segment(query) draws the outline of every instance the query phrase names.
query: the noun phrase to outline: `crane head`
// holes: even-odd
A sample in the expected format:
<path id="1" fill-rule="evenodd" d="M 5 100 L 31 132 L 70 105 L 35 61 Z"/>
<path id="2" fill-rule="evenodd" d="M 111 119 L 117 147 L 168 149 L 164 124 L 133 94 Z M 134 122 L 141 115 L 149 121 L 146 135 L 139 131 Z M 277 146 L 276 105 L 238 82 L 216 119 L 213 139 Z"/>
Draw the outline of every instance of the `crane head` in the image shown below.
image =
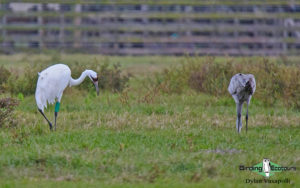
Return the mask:
<path id="1" fill-rule="evenodd" d="M 96 90 L 98 96 L 99 96 L 99 92 L 98 81 L 98 77 L 94 78 L 92 76 L 92 80 Z"/>
<path id="2" fill-rule="evenodd" d="M 88 70 L 88 75 L 91 80 L 93 83 L 95 87 L 97 94 L 98 96 L 99 94 L 98 79 L 97 73 L 91 70 Z"/>

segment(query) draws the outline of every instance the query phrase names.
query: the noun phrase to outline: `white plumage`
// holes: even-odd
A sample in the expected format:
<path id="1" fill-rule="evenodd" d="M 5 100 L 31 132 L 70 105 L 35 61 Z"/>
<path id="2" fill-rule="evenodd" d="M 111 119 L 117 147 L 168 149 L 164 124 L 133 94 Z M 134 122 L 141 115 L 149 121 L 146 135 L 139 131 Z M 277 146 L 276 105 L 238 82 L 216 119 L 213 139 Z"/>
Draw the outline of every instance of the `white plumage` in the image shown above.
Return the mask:
<path id="1" fill-rule="evenodd" d="M 39 73 L 39 77 L 37 83 L 35 97 L 38 108 L 40 112 L 49 124 L 51 130 L 53 125 L 51 123 L 44 114 L 44 109 L 47 108 L 47 103 L 52 104 L 56 101 L 55 114 L 55 129 L 56 127 L 56 120 L 57 114 L 59 110 L 61 98 L 62 98 L 63 92 L 67 86 L 73 86 L 78 85 L 83 82 L 83 81 L 87 75 L 93 82 L 97 91 L 97 94 L 99 94 L 97 73 L 91 70 L 85 70 L 78 79 L 74 80 L 71 76 L 71 72 L 70 68 L 66 65 L 62 64 L 57 64 L 49 67 Z"/>
<path id="2" fill-rule="evenodd" d="M 251 74 L 244 74 L 238 73 L 232 77 L 228 88 L 229 93 L 231 94 L 235 101 L 236 102 L 237 114 L 236 126 L 238 133 L 240 133 L 242 126 L 241 115 L 243 103 L 246 102 L 247 104 L 246 123 L 246 130 L 247 132 L 248 116 L 248 106 L 250 102 L 251 98 L 254 93 L 256 89 L 256 84 L 254 76 Z"/>
<path id="3" fill-rule="evenodd" d="M 40 74 L 39 72 L 39 77 L 37 82 L 37 86 L 35 95 L 36 101 L 38 108 L 42 110 L 44 113 L 44 108 L 47 108 L 47 103 L 52 104 L 54 103 L 56 99 L 60 102 L 64 90 L 69 84 L 70 86 L 71 71 L 69 67 L 63 64 L 58 64 L 49 67 L 41 72 Z"/>

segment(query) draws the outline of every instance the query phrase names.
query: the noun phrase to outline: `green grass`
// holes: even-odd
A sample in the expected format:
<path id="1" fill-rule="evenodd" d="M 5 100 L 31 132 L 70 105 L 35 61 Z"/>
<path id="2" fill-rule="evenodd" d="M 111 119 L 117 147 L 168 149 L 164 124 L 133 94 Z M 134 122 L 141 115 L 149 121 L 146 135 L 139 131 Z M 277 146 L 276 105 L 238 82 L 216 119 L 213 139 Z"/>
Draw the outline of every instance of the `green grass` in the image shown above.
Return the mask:
<path id="1" fill-rule="evenodd" d="M 299 111 L 285 108 L 279 105 L 272 107 L 265 107 L 254 96 L 249 109 L 249 121 L 248 134 L 243 127 L 241 135 L 236 134 L 235 126 L 235 105 L 233 99 L 229 96 L 218 98 L 188 90 L 181 94 L 157 94 L 151 103 L 142 102 L 148 91 L 144 86 L 144 75 L 140 72 L 148 72 L 147 77 L 167 66 L 179 64 L 182 58 L 170 57 L 110 57 L 79 55 L 63 55 L 58 59 L 68 64 L 77 59 L 85 59 L 89 62 L 96 58 L 102 59 L 109 58 L 111 63 L 120 62 L 125 71 L 131 71 L 135 76 L 131 80 L 128 90 L 117 94 L 101 91 L 99 98 L 92 93 L 79 91 L 75 88 L 68 88 L 64 93 L 58 118 L 57 131 L 51 133 L 45 121 L 37 111 L 34 96 L 25 97 L 16 110 L 16 127 L 4 127 L 0 129 L 0 187 L 151 187 L 246 187 L 245 179 L 259 179 L 264 178 L 254 172 L 244 171 L 239 171 L 239 165 L 251 166 L 261 162 L 263 158 L 269 158 L 272 162 L 284 166 L 293 166 L 300 167 L 300 145 L 299 126 L 300 118 Z M 51 60 L 51 55 L 36 55 L 27 57 L 23 54 L 11 56 L 0 56 L 0 64 L 9 67 L 22 66 L 21 62 L 36 62 L 39 58 Z M 299 170 L 295 171 L 277 173 L 269 179 L 279 179 L 290 178 L 291 184 L 278 185 L 295 187 L 299 186 Z M 46 115 L 52 120 L 54 107 L 50 106 L 46 111 Z M 221 56 L 217 61 L 223 61 Z M 124 97 L 127 91 L 128 99 Z M 254 186 L 263 186 L 259 184 Z"/>

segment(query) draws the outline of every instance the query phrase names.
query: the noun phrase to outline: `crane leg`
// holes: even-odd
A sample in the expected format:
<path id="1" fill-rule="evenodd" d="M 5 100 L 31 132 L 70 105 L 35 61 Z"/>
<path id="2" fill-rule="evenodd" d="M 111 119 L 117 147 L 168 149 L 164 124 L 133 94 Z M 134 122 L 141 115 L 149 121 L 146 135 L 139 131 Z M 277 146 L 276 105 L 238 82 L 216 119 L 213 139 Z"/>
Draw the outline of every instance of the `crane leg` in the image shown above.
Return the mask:
<path id="1" fill-rule="evenodd" d="M 239 103 L 235 104 L 237 105 L 237 115 L 236 128 L 238 133 L 240 133 L 242 126 L 241 117 L 242 109 L 242 105 L 244 104 Z"/>
<path id="2" fill-rule="evenodd" d="M 54 112 L 55 118 L 55 132 L 56 130 L 56 121 L 59 110 L 60 106 L 60 103 L 58 102 L 56 102 L 55 109 L 55 114 Z"/>
<path id="3" fill-rule="evenodd" d="M 246 119 L 246 132 L 247 134 L 248 126 L 248 107 L 249 103 L 247 101 L 247 106 Z"/>
<path id="4" fill-rule="evenodd" d="M 46 120 L 48 122 L 50 129 L 51 131 L 52 129 L 52 124 L 45 115 L 41 109 L 38 109 L 39 111 Z"/>
<path id="5" fill-rule="evenodd" d="M 55 114 L 55 124 L 54 129 L 56 132 L 56 121 L 58 113 L 58 112 L 53 113 Z"/>

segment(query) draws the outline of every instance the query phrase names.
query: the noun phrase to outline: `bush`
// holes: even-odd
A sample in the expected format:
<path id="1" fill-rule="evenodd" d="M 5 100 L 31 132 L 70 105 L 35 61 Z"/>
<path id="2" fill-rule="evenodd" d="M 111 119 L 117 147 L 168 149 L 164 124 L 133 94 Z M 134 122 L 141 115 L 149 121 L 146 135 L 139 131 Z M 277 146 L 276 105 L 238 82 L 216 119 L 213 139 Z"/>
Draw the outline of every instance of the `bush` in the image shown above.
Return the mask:
<path id="1" fill-rule="evenodd" d="M 12 94 L 14 94 L 16 95 L 21 93 L 22 94 L 25 96 L 31 95 L 35 93 L 36 85 L 38 77 L 38 72 L 39 72 L 43 69 L 41 65 L 35 65 L 37 64 L 33 65 L 29 65 L 24 68 L 22 73 L 20 73 L 17 71 L 12 70 L 11 76 L 9 78 L 7 82 L 4 87 L 4 88 Z"/>
<path id="2" fill-rule="evenodd" d="M 250 59 L 239 62 L 232 62 L 229 58 L 223 62 L 215 62 L 214 58 L 209 57 L 204 59 L 194 58 L 186 58 L 185 62 L 178 67 L 171 68 L 156 76 L 156 84 L 166 83 L 168 89 L 162 91 L 170 93 L 181 93 L 187 85 L 188 86 L 197 91 L 206 93 L 217 96 L 229 95 L 227 89 L 231 78 L 234 74 L 241 73 L 249 74 L 250 73 L 254 75 L 256 79 L 256 91 L 254 97 L 260 99 L 265 104 L 271 106 L 275 104 L 278 100 L 282 101 L 288 107 L 294 107 L 300 109 L 300 81 L 299 77 L 300 73 L 300 67 L 293 65 L 287 66 L 289 65 L 280 64 L 272 62 L 268 59 L 264 58 L 257 59 L 255 62 Z"/>
<path id="3" fill-rule="evenodd" d="M 5 67 L 1 66 L 0 69 L 0 94 L 4 89 L 3 85 L 6 83 L 10 76 L 10 74 L 9 69 L 8 71 Z"/>
<path id="4" fill-rule="evenodd" d="M 15 108 L 18 104 L 18 101 L 16 99 L 10 98 L 4 98 L 0 99 L 0 127 L 1 127 L 5 124 L 10 125 L 14 122 L 13 121 L 12 115 Z"/>
<path id="5" fill-rule="evenodd" d="M 228 79 L 230 82 L 230 78 L 235 74 L 231 64 L 229 63 L 223 64 L 225 63 L 216 63 L 208 61 L 207 61 L 202 64 L 202 66 L 198 68 L 200 69 L 198 70 L 194 70 L 190 73 L 188 82 L 190 87 L 198 91 L 200 91 L 215 95 L 215 96 L 219 96 L 224 95 L 227 91 L 228 86 L 229 84 Z"/>
<path id="6" fill-rule="evenodd" d="M 105 61 L 104 63 L 100 63 L 96 60 L 92 63 L 88 63 L 76 62 L 69 65 L 74 79 L 78 78 L 84 70 L 89 69 L 96 71 L 98 73 L 99 81 L 99 89 L 105 90 L 109 90 L 113 92 L 119 92 L 126 88 L 130 77 L 129 75 L 122 75 L 121 69 L 119 64 L 109 66 L 109 62 Z M 28 64 L 24 69 L 20 70 L 17 68 L 11 70 L 10 76 L 2 76 L 5 78 L 9 77 L 3 85 L 4 89 L 8 91 L 12 94 L 17 95 L 21 94 L 25 96 L 31 95 L 35 93 L 36 85 L 38 77 L 38 72 L 40 72 L 46 68 L 51 64 L 50 60 L 32 64 Z M 86 78 L 84 82 L 78 86 L 79 89 L 90 90 L 94 90 L 94 87 L 92 83 L 89 78 Z M 2 73 L 0 78 L 1 80 Z"/>
<path id="7" fill-rule="evenodd" d="M 110 65 L 109 67 L 109 63 L 106 59 L 103 63 L 99 63 L 97 59 L 95 59 L 93 63 L 86 64 L 77 62 L 73 64 L 69 65 L 72 72 L 72 77 L 75 79 L 79 77 L 84 70 L 89 69 L 94 71 L 97 72 L 99 80 L 98 79 L 99 89 L 112 91 L 113 92 L 120 92 L 128 86 L 128 82 L 130 77 L 130 75 L 122 75 L 122 72 L 120 68 L 120 64 L 116 64 L 111 67 Z M 83 83 L 78 86 L 80 89 L 89 90 L 94 90 L 94 87 L 91 81 L 87 78 Z"/>
<path id="8" fill-rule="evenodd" d="M 100 65 L 99 76 L 99 88 L 109 90 L 115 92 L 119 92 L 121 91 L 128 86 L 129 77 L 131 76 L 127 75 L 122 76 L 120 68 L 120 64 L 116 64 L 111 68 L 110 68 L 108 63 L 107 63 Z"/>

